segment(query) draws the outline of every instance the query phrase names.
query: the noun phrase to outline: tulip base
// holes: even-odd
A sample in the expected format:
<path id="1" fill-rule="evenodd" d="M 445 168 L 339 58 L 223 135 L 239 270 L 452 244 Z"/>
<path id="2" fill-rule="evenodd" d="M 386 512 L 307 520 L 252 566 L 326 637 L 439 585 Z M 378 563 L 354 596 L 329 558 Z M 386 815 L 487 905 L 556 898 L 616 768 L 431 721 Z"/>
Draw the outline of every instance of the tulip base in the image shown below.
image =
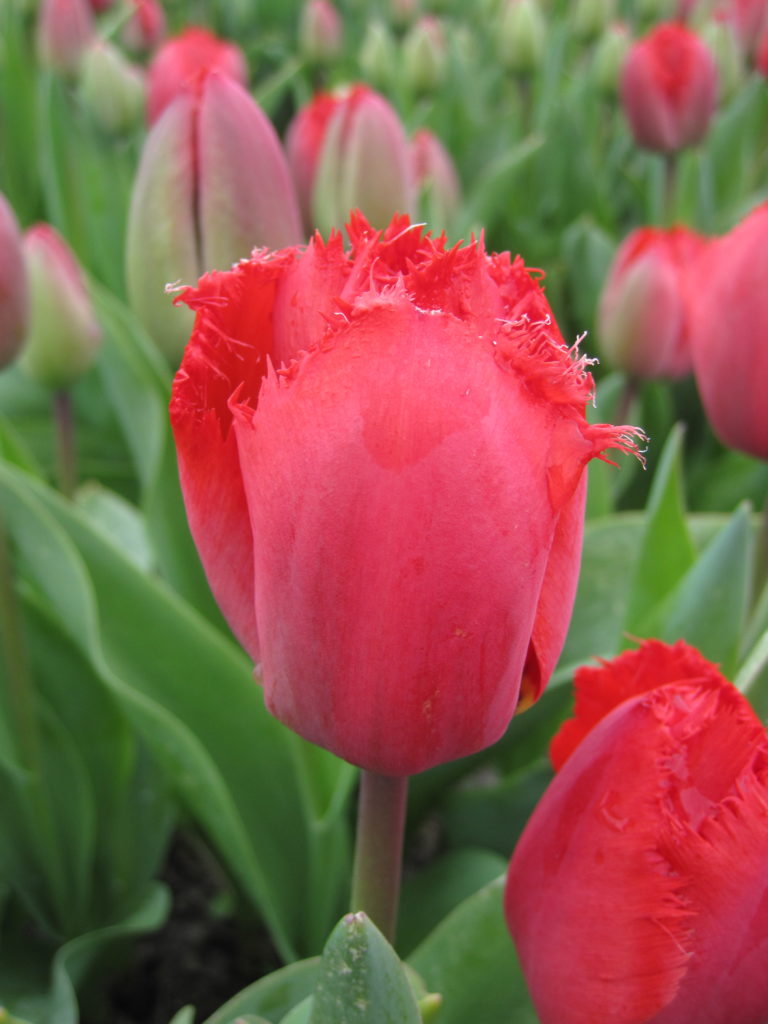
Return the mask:
<path id="1" fill-rule="evenodd" d="M 407 800 L 408 777 L 388 777 L 363 770 L 360 783 L 355 855 L 352 885 L 351 910 L 365 912 L 389 941 L 394 942 L 397 918 L 402 864 L 402 852 Z"/>

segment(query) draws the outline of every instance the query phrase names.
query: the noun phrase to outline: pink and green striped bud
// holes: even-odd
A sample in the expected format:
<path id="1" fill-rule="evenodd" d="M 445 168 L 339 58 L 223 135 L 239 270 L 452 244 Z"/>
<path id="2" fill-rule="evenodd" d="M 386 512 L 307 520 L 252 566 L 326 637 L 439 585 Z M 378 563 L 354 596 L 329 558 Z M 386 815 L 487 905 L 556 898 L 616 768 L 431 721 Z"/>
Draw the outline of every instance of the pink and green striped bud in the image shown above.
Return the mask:
<path id="1" fill-rule="evenodd" d="M 104 131 L 114 135 L 124 135 L 140 122 L 143 114 L 146 90 L 144 73 L 139 67 L 129 62 L 118 49 L 107 41 L 96 40 L 88 48 L 83 57 L 80 69 L 79 93 L 84 107 L 89 111 L 95 121 Z"/>
<path id="2" fill-rule="evenodd" d="M 539 0 L 504 0 L 497 31 L 500 56 L 503 66 L 512 73 L 519 76 L 529 76 L 536 72 L 542 64 L 545 52 L 547 29 Z"/>
<path id="3" fill-rule="evenodd" d="M 178 362 L 191 329 L 192 312 L 171 303 L 165 293 L 166 284 L 195 282 L 206 270 L 226 269 L 257 247 L 279 248 L 300 243 L 303 238 L 297 201 L 285 155 L 272 124 L 246 90 L 229 76 L 213 72 L 206 76 L 198 92 L 183 92 L 167 106 L 148 134 L 134 185 L 128 217 L 126 256 L 127 289 L 130 303 L 157 344 L 172 362 Z"/>
<path id="4" fill-rule="evenodd" d="M 70 247 L 51 225 L 39 223 L 28 229 L 23 236 L 22 243 L 29 289 L 29 325 L 25 344 L 19 362 L 25 373 L 40 384 L 52 390 L 68 388 L 91 366 L 100 345 L 102 333 L 91 302 L 80 266 Z"/>
<path id="5" fill-rule="evenodd" d="M 307 0 L 302 10 L 299 28 L 299 51 L 310 64 L 323 65 L 331 62 L 341 52 L 343 31 L 341 19 L 337 10 L 329 0 Z"/>
<path id="6" fill-rule="evenodd" d="M 446 34 L 442 23 L 437 17 L 427 16 L 419 19 L 409 30 L 402 43 L 402 75 L 410 91 L 416 94 L 429 94 L 438 89 L 445 79 L 448 57 Z"/>
<path id="7" fill-rule="evenodd" d="M 388 26 L 379 20 L 370 20 L 367 25 L 358 56 L 360 69 L 367 80 L 380 88 L 388 89 L 391 85 L 395 76 L 397 65 L 395 40 Z"/>
<path id="8" fill-rule="evenodd" d="M 580 40 L 588 41 L 599 38 L 616 15 L 616 0 L 575 0 L 572 6 L 570 18 L 570 24 L 573 34 Z"/>
<path id="9" fill-rule="evenodd" d="M 95 36 L 95 31 L 92 11 L 87 0 L 42 0 L 38 10 L 36 26 L 36 47 L 38 58 L 43 66 L 63 75 L 73 76 L 77 73 L 83 53 Z"/>
<path id="10" fill-rule="evenodd" d="M 600 93 L 607 98 L 614 99 L 618 96 L 621 73 L 631 42 L 629 30 L 624 22 L 615 22 L 608 26 L 597 41 L 593 50 L 591 71 L 592 79 Z"/>
<path id="11" fill-rule="evenodd" d="M 28 293 L 26 272 L 24 264 L 21 235 L 14 211 L 4 195 L 0 192 L 0 370 L 12 363 L 21 349 L 26 334 L 28 318 Z"/>

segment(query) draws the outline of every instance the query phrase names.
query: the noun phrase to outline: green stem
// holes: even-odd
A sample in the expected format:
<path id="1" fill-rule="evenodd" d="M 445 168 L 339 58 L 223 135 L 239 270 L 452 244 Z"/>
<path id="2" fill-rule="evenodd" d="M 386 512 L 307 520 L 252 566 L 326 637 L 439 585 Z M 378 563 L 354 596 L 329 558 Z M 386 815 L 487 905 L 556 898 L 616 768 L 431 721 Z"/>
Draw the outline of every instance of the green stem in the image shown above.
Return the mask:
<path id="1" fill-rule="evenodd" d="M 664 174 L 663 221 L 665 227 L 671 227 L 675 222 L 678 156 L 677 152 L 669 152 L 664 154 Z"/>
<path id="2" fill-rule="evenodd" d="M 62 389 L 53 393 L 53 413 L 56 441 L 56 455 L 57 475 L 60 491 L 66 497 L 72 499 L 77 483 L 76 454 L 74 432 L 74 418 L 70 391 Z"/>
<path id="3" fill-rule="evenodd" d="M 628 423 L 632 405 L 636 398 L 640 389 L 640 382 L 638 378 L 633 375 L 627 374 L 619 399 L 616 411 L 616 417 L 615 421 L 620 424 Z"/>
<path id="4" fill-rule="evenodd" d="M 394 943 L 399 899 L 408 781 L 408 777 L 390 777 L 362 771 L 360 785 L 355 857 L 352 886 L 352 910 L 365 912 L 389 941 Z"/>

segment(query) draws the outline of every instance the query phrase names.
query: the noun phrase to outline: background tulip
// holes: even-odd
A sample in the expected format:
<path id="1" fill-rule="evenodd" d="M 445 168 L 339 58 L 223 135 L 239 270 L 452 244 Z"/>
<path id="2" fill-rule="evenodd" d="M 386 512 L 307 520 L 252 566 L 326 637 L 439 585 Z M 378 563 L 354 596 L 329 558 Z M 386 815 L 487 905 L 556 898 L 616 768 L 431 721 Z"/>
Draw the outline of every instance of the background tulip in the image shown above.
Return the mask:
<path id="1" fill-rule="evenodd" d="M 761 458 L 768 458 L 768 407 L 765 400 L 764 383 L 768 374 L 768 301 L 763 284 L 768 268 L 768 203 L 754 210 L 730 232 L 712 242 L 699 266 L 698 276 L 702 284 L 692 304 L 692 350 L 696 380 L 706 413 L 715 432 L 725 444 Z"/>
<path id="2" fill-rule="evenodd" d="M 619 247 L 602 291 L 598 313 L 598 338 L 600 349 L 609 364 L 639 378 L 675 378 L 689 373 L 692 366 L 689 340 L 690 328 L 689 306 L 696 295 L 694 274 L 697 260 L 707 244 L 703 237 L 684 227 L 679 226 L 669 229 L 641 228 L 631 233 Z"/>
<path id="3" fill-rule="evenodd" d="M 519 701 L 538 697 L 557 659 L 570 615 L 580 556 L 586 463 L 608 446 L 632 447 L 622 428 L 588 426 L 583 414 L 592 381 L 562 342 L 541 289 L 519 260 L 487 255 L 476 245 L 447 251 L 398 218 L 381 237 L 360 218 L 347 225 L 353 247 L 346 255 L 336 234 L 326 246 L 316 237 L 303 255 L 297 250 L 255 257 L 224 274 L 209 275 L 183 297 L 198 311 L 195 330 L 174 386 L 171 410 L 189 522 L 215 595 L 248 650 L 261 658 L 267 706 L 293 730 L 350 761 L 382 775 L 402 776 L 478 750 L 500 738 Z"/>
<path id="4" fill-rule="evenodd" d="M 459 179 L 451 157 L 439 139 L 427 129 L 419 129 L 414 135 L 411 141 L 411 151 L 414 181 L 419 193 L 419 208 L 425 210 L 425 215 L 430 226 L 434 229 L 444 228 L 458 211 L 461 195 Z"/>
<path id="5" fill-rule="evenodd" d="M 768 981 L 764 969 L 768 938 L 768 880 L 764 867 L 768 849 L 768 743 L 763 727 L 746 699 L 694 650 L 651 643 L 602 666 L 577 673 L 577 725 L 559 753 L 567 758 L 529 821 L 510 863 L 504 906 L 541 1024 L 734 1024 L 762 1024 L 768 1013 Z"/>
<path id="6" fill-rule="evenodd" d="M 636 142 L 642 147 L 663 152 L 672 152 L 700 141 L 707 132 L 715 107 L 717 95 L 717 68 L 711 52 L 697 35 L 680 23 L 668 23 L 659 26 L 629 49 L 622 72 L 621 93 L 624 112 Z"/>
<path id="7" fill-rule="evenodd" d="M 79 92 L 83 103 L 100 127 L 109 133 L 120 134 L 126 132 L 140 121 L 145 101 L 145 80 L 142 70 L 128 61 L 116 47 L 102 40 L 95 40 L 84 53 L 80 70 Z"/>
<path id="8" fill-rule="evenodd" d="M 36 35 L 37 53 L 42 64 L 58 72 L 72 75 L 77 72 L 83 52 L 95 35 L 92 12 L 86 0 L 42 0 L 37 15 Z"/>
<path id="9" fill-rule="evenodd" d="M 250 95 L 231 77 L 212 72 L 205 76 L 197 93 L 184 92 L 171 103 L 149 132 L 134 185 L 128 219 L 126 265 L 129 300 L 151 334 L 172 360 L 178 359 L 188 336 L 192 320 L 171 305 L 164 293 L 165 283 L 196 280 L 206 267 L 227 267 L 257 246 L 278 246 L 298 243 L 302 236 L 298 207 L 287 163 L 274 128 Z"/>
<path id="10" fill-rule="evenodd" d="M 159 0 L 131 0 L 133 12 L 123 25 L 121 34 L 123 43 L 132 50 L 139 51 L 147 51 L 152 50 L 160 44 L 166 35 L 166 19 L 164 10 Z"/>
<path id="11" fill-rule="evenodd" d="M 299 28 L 299 48 L 305 59 L 313 63 L 323 64 L 333 60 L 340 53 L 343 35 L 343 27 L 339 13 L 330 0 L 307 0 L 302 9 Z"/>
<path id="12" fill-rule="evenodd" d="M 0 370 L 12 362 L 18 354 L 25 337 L 28 314 L 28 289 L 20 233 L 15 214 L 4 195 L 0 192 Z"/>

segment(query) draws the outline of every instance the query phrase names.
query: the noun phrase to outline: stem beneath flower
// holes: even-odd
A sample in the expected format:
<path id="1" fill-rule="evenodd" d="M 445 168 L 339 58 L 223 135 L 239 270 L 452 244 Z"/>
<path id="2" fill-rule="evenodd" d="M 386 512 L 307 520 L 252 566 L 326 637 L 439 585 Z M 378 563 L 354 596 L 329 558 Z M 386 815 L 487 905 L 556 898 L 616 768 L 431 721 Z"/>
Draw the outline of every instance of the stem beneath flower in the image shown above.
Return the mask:
<path id="1" fill-rule="evenodd" d="M 665 227 L 672 227 L 675 221 L 677 181 L 678 155 L 676 152 L 669 152 L 664 154 L 664 176 L 663 219 Z"/>
<path id="2" fill-rule="evenodd" d="M 626 378 L 620 394 L 616 412 L 616 423 L 623 424 L 628 422 L 632 405 L 636 398 L 640 389 L 640 382 L 638 378 L 633 375 L 629 374 Z"/>
<path id="3" fill-rule="evenodd" d="M 352 886 L 352 910 L 365 912 L 389 941 L 394 942 L 397 918 L 402 864 L 402 853 L 407 801 L 408 777 L 388 777 L 363 770 L 360 783 L 355 857 Z"/>
<path id="4" fill-rule="evenodd" d="M 53 392 L 53 408 L 54 426 L 56 438 L 56 455 L 57 477 L 60 491 L 66 497 L 71 499 L 75 492 L 77 481 L 76 456 L 74 433 L 74 418 L 70 391 L 64 389 Z"/>

